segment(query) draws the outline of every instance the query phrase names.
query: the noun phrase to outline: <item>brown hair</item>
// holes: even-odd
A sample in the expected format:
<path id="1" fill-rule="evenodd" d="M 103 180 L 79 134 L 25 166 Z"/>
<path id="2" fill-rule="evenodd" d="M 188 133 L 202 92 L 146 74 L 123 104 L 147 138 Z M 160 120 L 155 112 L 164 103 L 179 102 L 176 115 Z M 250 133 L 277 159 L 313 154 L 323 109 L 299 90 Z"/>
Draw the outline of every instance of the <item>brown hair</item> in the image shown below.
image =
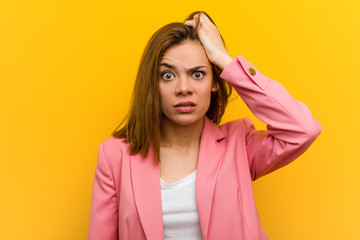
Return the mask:
<path id="1" fill-rule="evenodd" d="M 114 131 L 112 135 L 117 138 L 124 138 L 125 143 L 130 143 L 130 154 L 133 155 L 139 153 L 145 158 L 148 153 L 150 146 L 154 156 L 155 163 L 160 163 L 160 132 L 162 128 L 162 114 L 160 104 L 159 77 L 159 64 L 166 50 L 187 40 L 196 41 L 200 41 L 197 32 L 199 21 L 194 28 L 179 22 L 174 22 L 164 26 L 154 33 L 150 39 L 145 49 L 141 58 L 133 91 L 130 110 L 127 116 Z M 217 84 L 219 90 L 211 93 L 211 100 L 209 108 L 205 115 L 216 124 L 219 124 L 224 113 L 230 95 L 232 91 L 231 85 L 220 77 L 222 70 L 216 65 L 211 63 L 212 67 L 214 85 Z M 191 20 L 198 13 L 203 13 L 215 24 L 208 14 L 202 11 L 197 11 L 190 14 L 186 20 Z M 115 131 L 127 120 L 126 124 L 120 129 Z"/>

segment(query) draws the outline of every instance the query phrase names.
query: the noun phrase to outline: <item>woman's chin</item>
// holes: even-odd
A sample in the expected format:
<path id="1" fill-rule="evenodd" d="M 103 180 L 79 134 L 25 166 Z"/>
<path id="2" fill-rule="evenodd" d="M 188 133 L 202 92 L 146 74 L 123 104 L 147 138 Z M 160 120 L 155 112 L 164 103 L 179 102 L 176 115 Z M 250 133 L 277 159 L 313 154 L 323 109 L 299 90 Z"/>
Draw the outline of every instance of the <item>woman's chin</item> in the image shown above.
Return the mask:
<path id="1" fill-rule="evenodd" d="M 203 120 L 203 115 L 202 117 L 198 117 L 192 116 L 189 114 L 190 115 L 185 115 L 179 116 L 173 119 L 168 119 L 166 120 L 171 122 L 171 124 L 175 125 L 184 126 L 182 127 L 189 126 L 199 124 L 201 124 Z"/>

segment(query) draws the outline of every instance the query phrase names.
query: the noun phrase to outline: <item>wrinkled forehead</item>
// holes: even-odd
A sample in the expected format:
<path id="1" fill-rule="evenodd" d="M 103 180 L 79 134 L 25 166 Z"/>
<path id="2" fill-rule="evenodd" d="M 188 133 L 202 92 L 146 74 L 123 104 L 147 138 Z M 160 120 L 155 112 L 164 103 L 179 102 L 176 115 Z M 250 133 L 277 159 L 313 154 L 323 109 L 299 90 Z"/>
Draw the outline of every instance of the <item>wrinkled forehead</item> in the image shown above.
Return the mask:
<path id="1" fill-rule="evenodd" d="M 205 51 L 201 44 L 197 41 L 186 41 L 177 45 L 173 46 L 166 50 L 160 62 L 160 63 L 165 63 L 176 66 L 182 68 L 189 68 L 200 65 L 209 66 L 211 65 L 208 59 Z"/>

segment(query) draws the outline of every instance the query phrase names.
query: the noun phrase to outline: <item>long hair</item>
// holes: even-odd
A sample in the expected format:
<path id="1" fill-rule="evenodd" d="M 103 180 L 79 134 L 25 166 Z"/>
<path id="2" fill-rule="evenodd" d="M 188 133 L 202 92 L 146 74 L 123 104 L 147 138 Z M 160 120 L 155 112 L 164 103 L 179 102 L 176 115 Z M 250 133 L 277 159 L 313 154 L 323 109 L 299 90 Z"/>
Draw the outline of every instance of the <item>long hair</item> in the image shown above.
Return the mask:
<path id="1" fill-rule="evenodd" d="M 195 27 L 191 27 L 179 22 L 175 22 L 166 25 L 157 30 L 150 39 L 145 49 L 141 58 L 133 91 L 129 113 L 112 134 L 115 138 L 123 138 L 126 143 L 130 143 L 130 154 L 133 155 L 140 153 L 142 157 L 146 157 L 150 146 L 153 153 L 155 163 L 160 163 L 160 138 L 162 126 L 162 113 L 160 105 L 159 74 L 159 65 L 162 58 L 167 49 L 188 40 L 200 42 L 197 31 L 199 23 L 198 21 Z M 209 108 L 205 115 L 215 124 L 219 124 L 224 113 L 230 95 L 232 91 L 231 85 L 220 77 L 222 70 L 217 66 L 211 63 L 214 83 L 218 85 L 218 90 L 211 93 L 211 99 Z M 186 20 L 192 20 L 195 15 L 201 12 L 207 15 L 211 21 L 215 24 L 208 14 L 202 11 L 197 11 L 190 14 Z M 122 129 L 117 130 L 122 124 Z"/>

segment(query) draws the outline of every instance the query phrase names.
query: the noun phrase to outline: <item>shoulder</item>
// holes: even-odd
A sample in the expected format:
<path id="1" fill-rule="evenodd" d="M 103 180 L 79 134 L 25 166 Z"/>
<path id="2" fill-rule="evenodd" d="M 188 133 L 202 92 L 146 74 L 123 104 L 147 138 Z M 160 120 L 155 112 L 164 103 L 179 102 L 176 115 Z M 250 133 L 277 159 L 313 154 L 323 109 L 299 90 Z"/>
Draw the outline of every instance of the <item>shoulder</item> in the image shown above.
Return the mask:
<path id="1" fill-rule="evenodd" d="M 111 168 L 120 164 L 121 164 L 122 159 L 128 155 L 129 155 L 129 143 L 125 143 L 123 139 L 117 138 L 113 136 L 111 136 L 100 143 L 99 148 L 99 159 L 102 158 L 110 168 Z"/>
<path id="2" fill-rule="evenodd" d="M 232 135 L 236 134 L 240 132 L 244 132 L 247 135 L 251 130 L 255 129 L 254 125 L 251 119 L 247 117 L 239 119 L 238 119 L 227 122 L 219 126 L 218 126 L 221 130 L 223 132 L 227 135 Z"/>
<path id="3" fill-rule="evenodd" d="M 106 139 L 102 142 L 100 143 L 100 147 L 103 147 L 104 151 L 108 154 L 110 155 L 119 154 L 127 150 L 129 146 L 129 144 L 124 142 L 124 139 L 122 138 L 117 138 L 113 136 L 110 136 L 110 137 Z"/>

